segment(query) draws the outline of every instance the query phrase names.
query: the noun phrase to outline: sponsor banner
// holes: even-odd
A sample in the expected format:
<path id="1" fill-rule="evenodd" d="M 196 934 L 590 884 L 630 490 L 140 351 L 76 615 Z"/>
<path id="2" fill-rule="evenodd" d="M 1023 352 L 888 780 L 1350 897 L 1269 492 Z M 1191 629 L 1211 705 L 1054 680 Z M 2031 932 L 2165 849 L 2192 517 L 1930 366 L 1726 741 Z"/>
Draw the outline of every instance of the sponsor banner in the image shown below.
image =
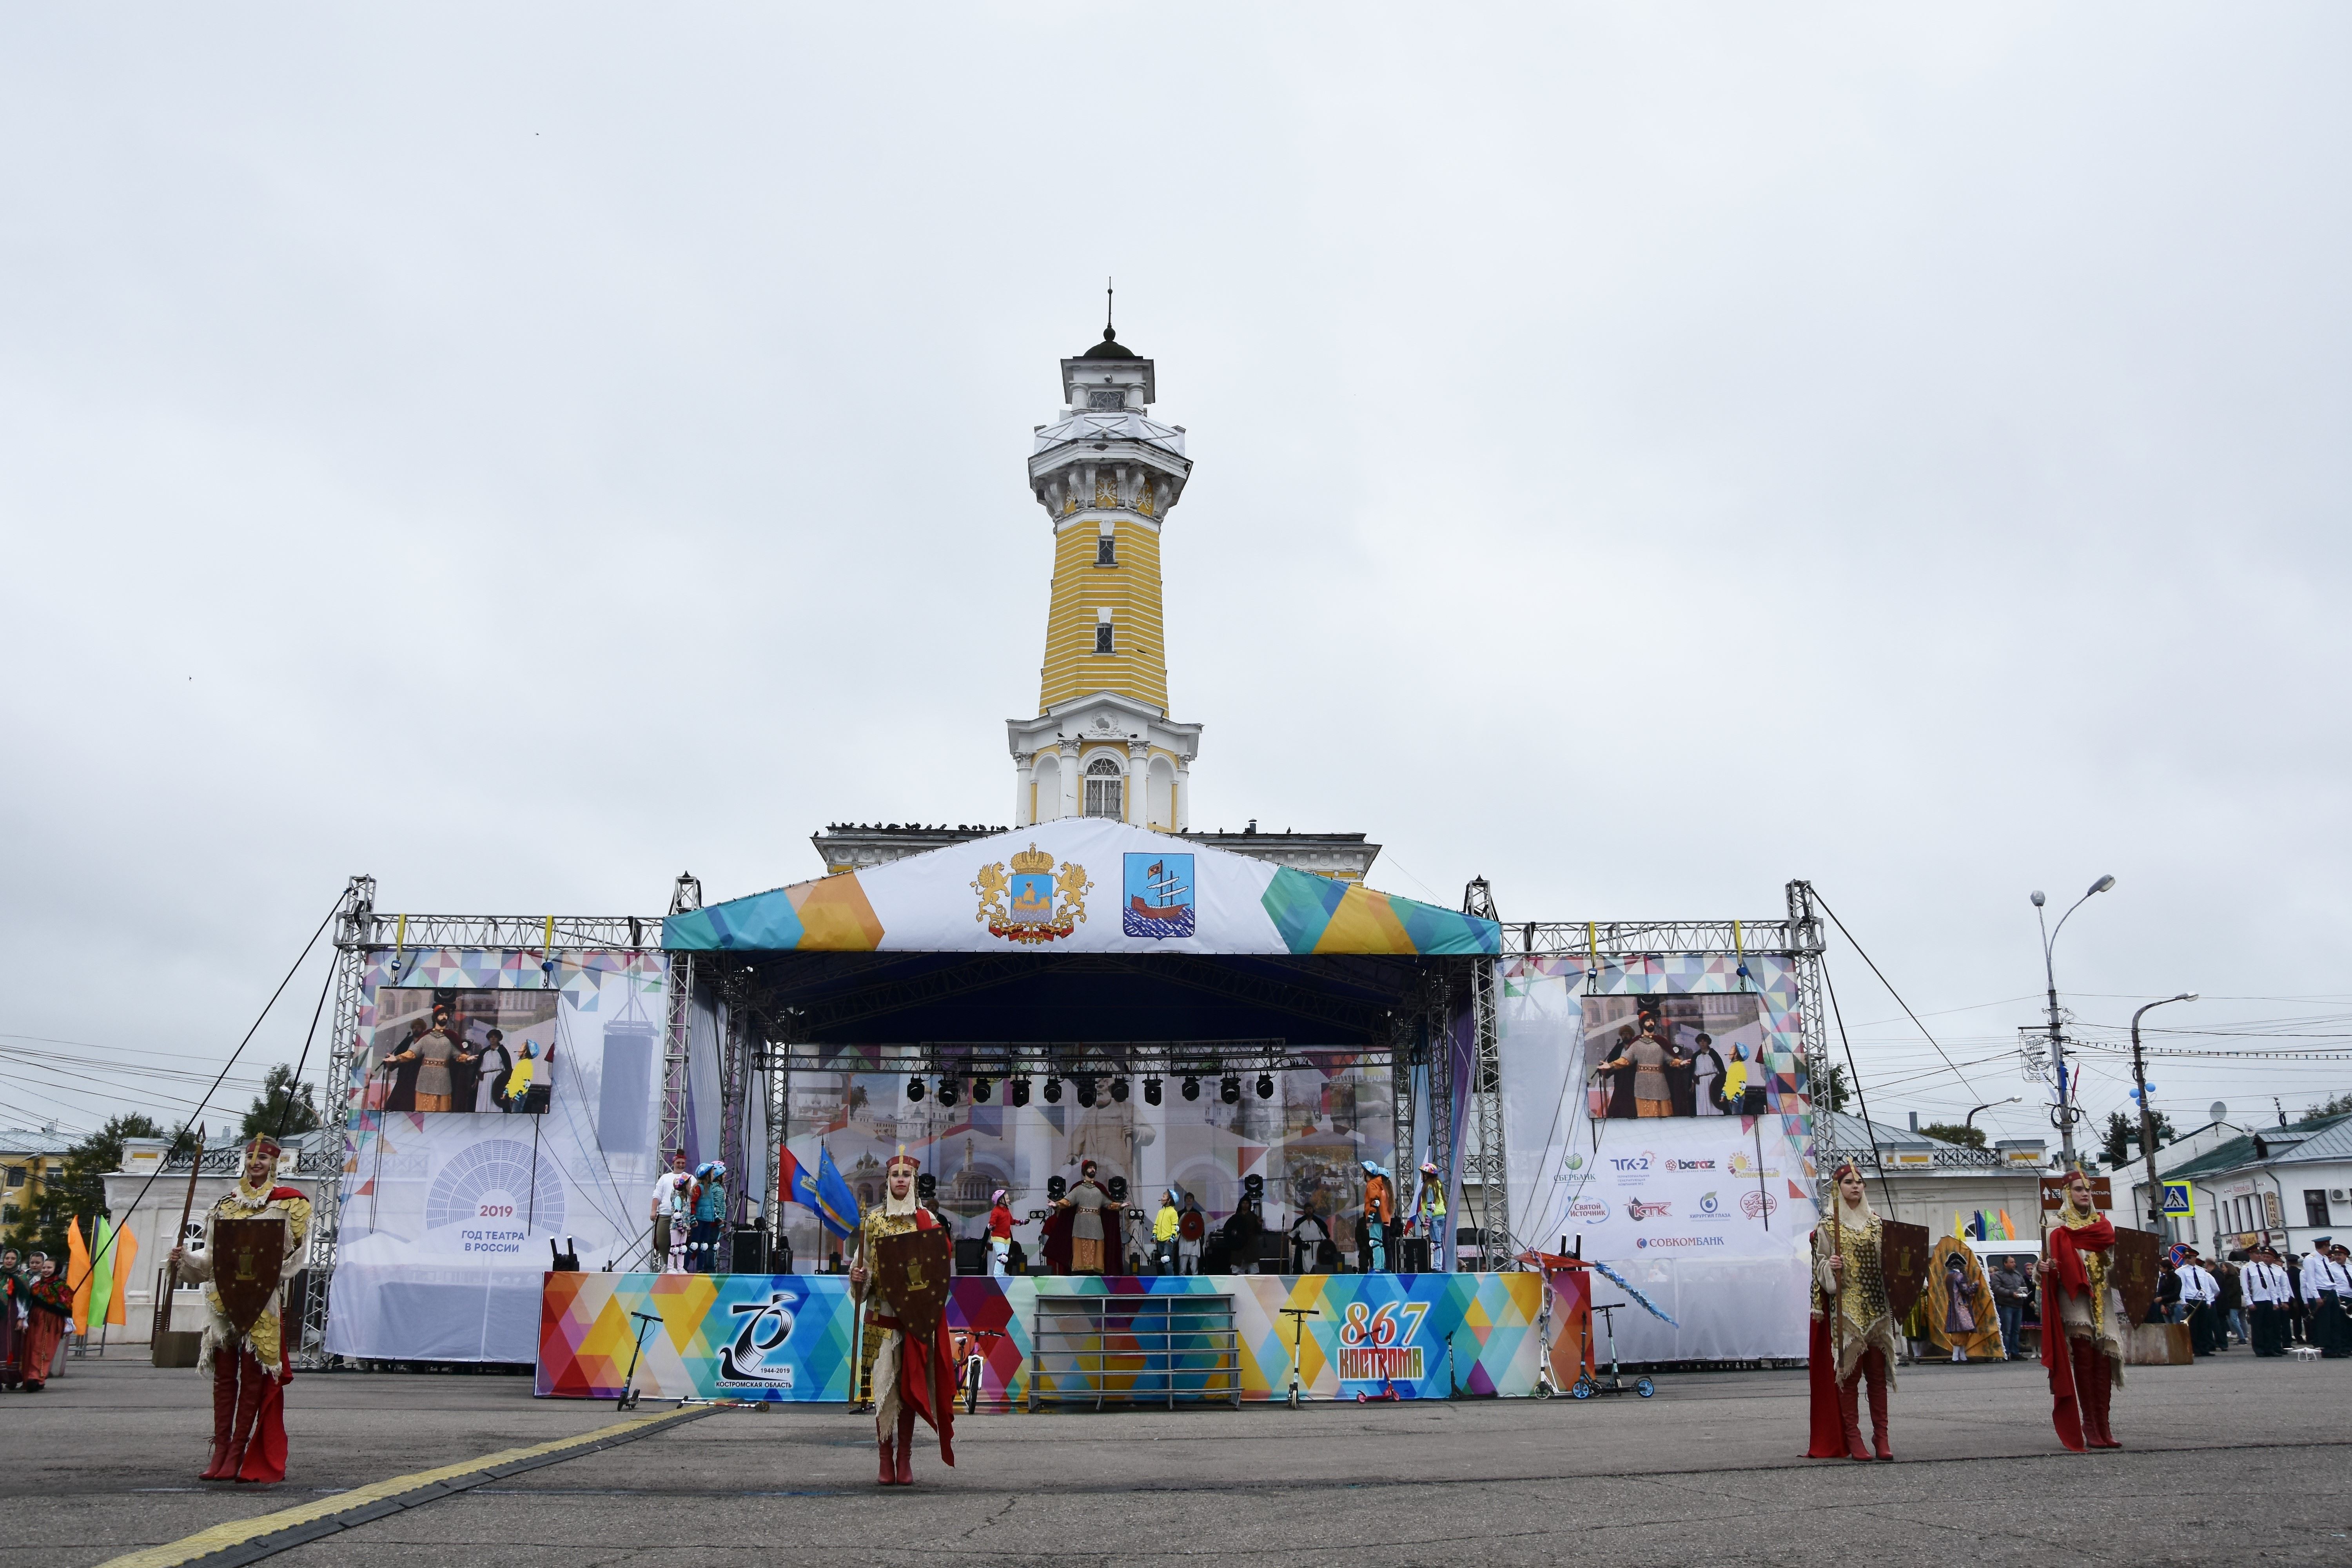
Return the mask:
<path id="1" fill-rule="evenodd" d="M 1303 1386 L 1309 1398 L 1342 1400 L 1395 1393 L 1402 1398 L 1445 1398 L 1451 1389 L 1475 1395 L 1528 1396 L 1535 1390 L 1543 1277 L 1526 1274 L 956 1279 L 947 1310 L 951 1332 L 985 1331 L 982 1397 L 992 1402 L 1024 1403 L 1030 1394 L 1030 1351 L 1039 1294 L 1083 1294 L 1117 1300 L 1171 1294 L 1227 1294 L 1233 1300 L 1244 1400 L 1281 1400 L 1286 1391 L 1296 1331 Z M 844 1277 L 569 1274 L 545 1274 L 535 1390 L 542 1395 L 605 1398 L 619 1394 L 639 1329 L 646 1330 L 634 1385 L 650 1396 L 840 1402 L 849 1398 L 855 1309 Z M 1167 1356 L 1135 1353 L 1114 1309 L 1110 1327 L 1114 1387 L 1139 1394 L 1167 1387 Z M 1303 1321 L 1283 1316 L 1284 1307 L 1309 1310 Z M 1200 1363 L 1197 1347 L 1179 1352 Z"/>

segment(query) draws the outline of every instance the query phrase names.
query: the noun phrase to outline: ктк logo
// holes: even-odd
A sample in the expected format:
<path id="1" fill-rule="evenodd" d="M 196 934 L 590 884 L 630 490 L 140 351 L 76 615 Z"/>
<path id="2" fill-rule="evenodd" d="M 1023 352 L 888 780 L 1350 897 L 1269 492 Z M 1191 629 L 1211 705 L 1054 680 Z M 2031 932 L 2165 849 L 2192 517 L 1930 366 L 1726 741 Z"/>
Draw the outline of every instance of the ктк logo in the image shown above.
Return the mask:
<path id="1" fill-rule="evenodd" d="M 1670 1212 L 1671 1201 L 1660 1201 L 1647 1202 L 1636 1199 L 1627 1201 L 1626 1208 L 1630 1217 L 1637 1222 L 1651 1218 L 1665 1216 Z"/>
<path id="2" fill-rule="evenodd" d="M 1067 861 L 1057 867 L 1054 857 L 1033 845 L 1010 858 L 1010 875 L 1003 861 L 983 865 L 971 886 L 979 898 L 976 918 L 992 934 L 1017 943 L 1038 944 L 1070 936 L 1086 919 L 1085 894 L 1094 886 L 1083 867 Z"/>

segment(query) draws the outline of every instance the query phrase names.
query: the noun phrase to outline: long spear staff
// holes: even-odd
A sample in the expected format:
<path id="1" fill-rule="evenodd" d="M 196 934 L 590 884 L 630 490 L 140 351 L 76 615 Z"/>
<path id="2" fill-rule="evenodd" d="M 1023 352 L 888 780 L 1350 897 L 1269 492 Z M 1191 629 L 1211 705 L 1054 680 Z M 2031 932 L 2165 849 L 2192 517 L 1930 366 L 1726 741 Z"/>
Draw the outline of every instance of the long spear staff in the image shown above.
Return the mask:
<path id="1" fill-rule="evenodd" d="M 173 1247 L 167 1254 L 165 1287 L 156 1304 L 152 1334 L 159 1344 L 161 1334 L 168 1330 L 171 1308 L 177 1283 L 178 1262 L 177 1252 L 184 1244 L 205 1142 L 205 1129 L 200 1125 L 197 1130 L 188 1184 L 184 1198 L 183 1211 Z"/>

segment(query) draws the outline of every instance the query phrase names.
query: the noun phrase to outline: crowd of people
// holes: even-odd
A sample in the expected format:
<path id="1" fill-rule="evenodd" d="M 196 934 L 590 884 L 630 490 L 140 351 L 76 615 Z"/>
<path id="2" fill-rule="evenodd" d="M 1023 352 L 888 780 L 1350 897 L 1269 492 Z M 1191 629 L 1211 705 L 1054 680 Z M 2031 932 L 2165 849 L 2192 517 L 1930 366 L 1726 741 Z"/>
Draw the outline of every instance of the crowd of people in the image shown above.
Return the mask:
<path id="1" fill-rule="evenodd" d="M 2187 1324 L 2194 1354 L 2201 1356 L 2223 1352 L 2232 1346 L 2250 1347 L 2257 1357 L 2284 1356 L 2294 1344 L 2314 1347 L 2324 1359 L 2344 1359 L 2352 1352 L 2352 1248 L 2322 1236 L 2308 1254 L 2282 1251 L 2266 1244 L 2249 1249 L 2234 1249 L 2209 1263 L 2193 1245 L 2177 1244 L 2161 1261 L 2157 1298 L 2148 1321 Z"/>
<path id="2" fill-rule="evenodd" d="M 15 1248 L 0 1250 L 0 1388 L 39 1393 L 58 1369 L 71 1321 L 72 1300 L 68 1282 L 46 1253 L 36 1250 L 21 1258 Z"/>

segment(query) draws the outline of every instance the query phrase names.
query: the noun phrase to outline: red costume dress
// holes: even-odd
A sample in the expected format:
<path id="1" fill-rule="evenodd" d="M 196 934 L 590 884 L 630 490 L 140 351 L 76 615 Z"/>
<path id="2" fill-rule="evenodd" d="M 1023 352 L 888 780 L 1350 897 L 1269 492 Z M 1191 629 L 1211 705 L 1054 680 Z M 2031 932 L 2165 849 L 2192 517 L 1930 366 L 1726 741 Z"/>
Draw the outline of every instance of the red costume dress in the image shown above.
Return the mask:
<path id="1" fill-rule="evenodd" d="M 205 1291 L 210 1321 L 204 1333 L 197 1370 L 213 1379 L 215 1427 L 209 1463 L 201 1479 L 260 1483 L 283 1481 L 289 1448 L 283 1421 L 283 1388 L 291 1373 L 282 1314 L 283 1280 L 289 1279 L 308 1231 L 311 1205 L 299 1189 L 273 1184 L 278 1145 L 270 1139 L 257 1139 L 247 1149 L 247 1166 L 236 1191 L 217 1202 L 206 1215 L 205 1250 L 182 1259 L 179 1277 L 201 1282 L 213 1279 L 217 1223 L 228 1219 L 283 1218 L 286 1238 L 280 1279 L 247 1331 L 240 1334 L 226 1312 L 216 1284 Z M 254 1180 L 249 1167 L 257 1146 L 267 1152 L 269 1168 Z"/>
<path id="2" fill-rule="evenodd" d="M 27 1310 L 19 1353 L 21 1385 L 27 1393 L 43 1390 L 61 1341 L 70 1332 L 72 1318 L 72 1292 L 64 1275 L 53 1269 L 26 1285 L 25 1302 Z"/>
<path id="3" fill-rule="evenodd" d="M 952 1419 L 958 1373 L 950 1352 L 945 1310 L 941 1309 L 931 1322 L 910 1322 L 883 1293 L 875 1273 L 876 1242 L 908 1231 L 940 1229 L 938 1220 L 909 1195 L 903 1200 L 887 1195 L 882 1208 L 863 1216 L 852 1245 L 853 1256 L 867 1268 L 864 1284 L 853 1287 L 857 1299 L 867 1305 L 866 1340 L 873 1349 L 872 1386 L 880 1462 L 879 1485 L 912 1485 L 911 1446 L 918 1415 L 936 1429 L 942 1461 L 953 1467 Z M 904 1167 L 911 1171 L 917 1163 L 901 1152 L 887 1163 L 885 1173 Z"/>
<path id="4" fill-rule="evenodd" d="M 1862 1445 L 1859 1406 L 1863 1384 L 1867 1384 L 1875 1458 L 1891 1460 L 1888 1399 L 1895 1384 L 1895 1345 L 1894 1323 L 1881 1268 L 1882 1223 L 1867 1203 L 1849 1204 L 1833 1195 L 1834 1211 L 1815 1232 L 1809 1365 L 1811 1402 L 1810 1457 L 1869 1460 L 1874 1453 Z M 1832 1256 L 1842 1259 L 1841 1270 L 1832 1272 L 1827 1265 Z"/>
<path id="5" fill-rule="evenodd" d="M 2068 1206 L 2060 1211 L 2059 1225 L 2051 1230 L 2044 1277 L 2042 1355 L 2052 1391 L 2053 1425 L 2063 1444 L 2070 1450 L 2121 1447 L 2108 1426 L 2112 1389 L 2123 1384 L 2125 1318 L 2120 1300 L 2108 1286 L 2106 1256 L 2116 1241 L 2112 1223 L 2095 1212 L 2074 1209 L 2070 1192 Z"/>

